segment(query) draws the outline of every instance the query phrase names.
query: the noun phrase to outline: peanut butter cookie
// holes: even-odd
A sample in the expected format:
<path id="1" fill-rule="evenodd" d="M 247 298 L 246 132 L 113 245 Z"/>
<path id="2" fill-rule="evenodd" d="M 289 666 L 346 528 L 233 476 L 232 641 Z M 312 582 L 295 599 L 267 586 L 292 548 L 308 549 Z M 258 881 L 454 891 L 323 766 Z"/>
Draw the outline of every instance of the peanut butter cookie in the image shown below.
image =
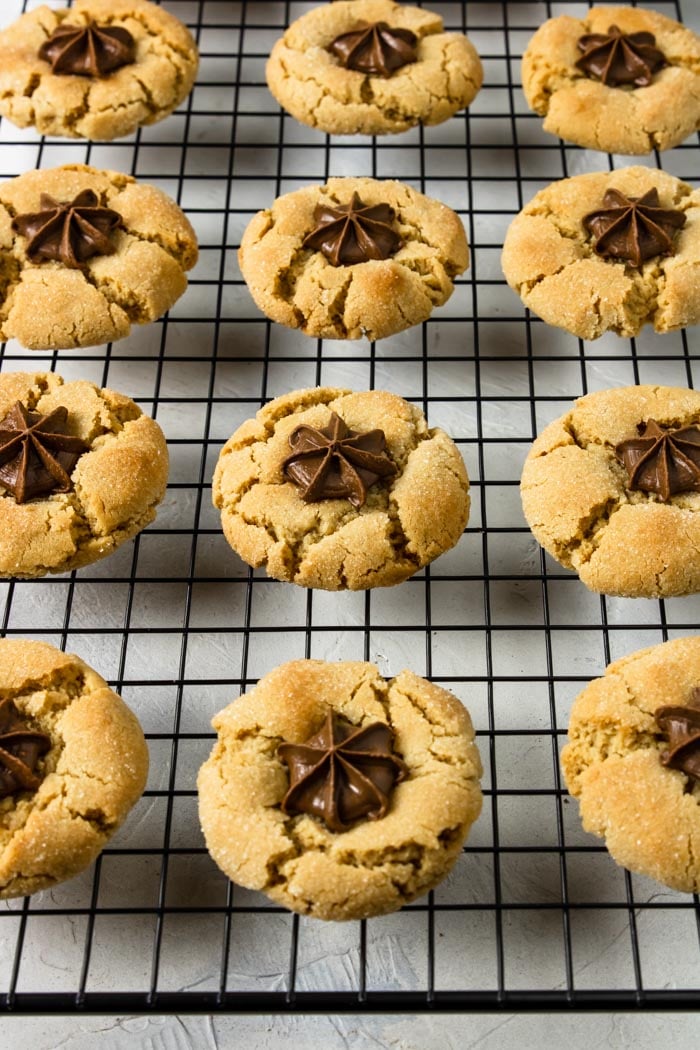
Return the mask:
<path id="1" fill-rule="evenodd" d="M 633 653 L 607 666 L 604 676 L 591 682 L 574 701 L 569 728 L 569 742 L 562 752 L 562 766 L 570 793 L 579 799 L 584 830 L 604 838 L 609 852 L 619 864 L 687 893 L 700 893 L 700 637 L 685 637 Z"/>
<path id="2" fill-rule="evenodd" d="M 381 339 L 422 322 L 452 295 L 454 278 L 467 268 L 470 256 L 461 219 L 447 206 L 397 181 L 354 178 L 330 178 L 326 185 L 306 187 L 278 198 L 269 209 L 259 212 L 245 229 L 239 253 L 240 268 L 256 303 L 269 318 L 311 336 L 338 339 Z"/>
<path id="3" fill-rule="evenodd" d="M 590 590 L 625 597 L 665 597 L 686 595 L 700 591 L 700 392 L 674 387 L 635 386 L 595 392 L 577 400 L 567 414 L 547 426 L 535 441 L 527 457 L 522 475 L 521 492 L 525 517 L 536 538 L 560 564 L 575 571 Z"/>
<path id="4" fill-rule="evenodd" d="M 176 203 L 156 187 L 140 184 L 130 176 L 80 165 L 67 165 L 59 168 L 31 171 L 0 185 L 0 339 L 15 338 L 28 349 L 63 349 L 96 345 L 128 336 L 133 324 L 145 324 L 158 318 L 174 304 L 187 287 L 186 273 L 197 260 L 197 244 L 193 229 Z"/>
<path id="5" fill-rule="evenodd" d="M 221 512 L 222 527 L 229 543 L 250 566 L 265 566 L 269 577 L 327 590 L 358 590 L 401 583 L 459 541 L 469 516 L 469 480 L 457 446 L 441 429 L 429 428 L 421 410 L 395 395 L 381 391 L 355 393 L 331 387 L 296 391 L 273 400 L 237 429 L 221 451 L 213 479 L 213 502 Z"/>
<path id="6" fill-rule="evenodd" d="M 235 882 L 264 893 L 293 911 L 328 920 L 351 920 L 392 912 L 434 887 L 454 865 L 469 829 L 481 810 L 481 766 L 470 718 L 462 704 L 451 694 L 406 670 L 387 682 L 372 663 L 301 660 L 282 665 L 265 676 L 250 693 L 234 701 L 212 720 L 219 739 L 198 777 L 200 817 L 208 849 L 216 863 Z"/>
<path id="7" fill-rule="evenodd" d="M 657 12 L 632 7 L 592 7 L 583 20 L 564 14 L 546 21 L 534 35 L 523 56 L 522 71 L 523 90 L 530 108 L 544 117 L 545 130 L 584 147 L 615 153 L 639 155 L 675 147 L 700 127 L 700 39 L 690 30 Z"/>
<path id="8" fill-rule="evenodd" d="M 428 125 L 440 124 L 471 103 L 481 87 L 484 73 L 476 50 L 464 34 L 443 32 L 443 19 L 433 12 L 386 0 L 341 0 L 312 9 L 295 21 L 273 48 L 266 69 L 268 87 L 280 105 L 299 121 L 330 134 L 389 134 L 403 131 L 421 122 Z"/>
<path id="9" fill-rule="evenodd" d="M 66 382 L 54 373 L 1 373 L 0 378 L 0 576 L 28 578 L 69 571 L 106 556 L 153 521 L 167 484 L 168 456 L 164 435 L 156 422 L 144 415 L 135 403 L 123 395 L 85 381 Z"/>
<path id="10" fill-rule="evenodd" d="M 519 294 L 524 303 L 549 324 L 560 327 L 584 339 L 596 339 L 609 330 L 621 336 L 636 336 L 647 323 L 662 334 L 700 322 L 700 191 L 661 171 L 637 166 L 615 171 L 585 174 L 550 184 L 533 198 L 514 219 L 506 235 L 502 257 L 503 270 L 509 285 Z"/>
<path id="11" fill-rule="evenodd" d="M 55 136 L 108 140 L 132 134 L 139 126 L 154 123 L 169 115 L 190 92 L 198 69 L 198 51 L 189 30 L 165 9 L 145 0 L 77 0 L 70 9 L 34 8 L 0 34 L 0 113 L 19 127 L 34 126 L 40 133 Z"/>
<path id="12" fill-rule="evenodd" d="M 122 699 L 107 686 L 106 682 L 77 656 L 64 653 L 48 644 L 35 641 L 2 639 L 0 647 L 0 899 L 31 894 L 77 875 L 95 859 L 144 791 L 148 767 L 148 751 L 139 723 Z"/>

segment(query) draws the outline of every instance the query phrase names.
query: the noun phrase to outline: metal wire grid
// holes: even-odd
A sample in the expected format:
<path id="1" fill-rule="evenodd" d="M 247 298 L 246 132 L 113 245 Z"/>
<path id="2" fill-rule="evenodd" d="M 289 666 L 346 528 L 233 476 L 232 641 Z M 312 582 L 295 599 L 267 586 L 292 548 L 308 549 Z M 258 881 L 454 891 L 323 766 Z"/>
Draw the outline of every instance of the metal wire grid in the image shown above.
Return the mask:
<path id="1" fill-rule="evenodd" d="M 3 634 L 43 638 L 79 653 L 108 678 L 137 712 L 149 738 L 153 765 L 147 792 L 125 827 L 85 876 L 0 910 L 0 992 L 5 1009 L 17 1011 L 302 1011 L 539 1010 L 697 1007 L 700 989 L 699 902 L 617 869 L 597 840 L 584 834 L 562 785 L 557 757 L 573 696 L 615 656 L 696 630 L 699 601 L 635 602 L 594 597 L 540 551 L 523 522 L 516 491 L 521 463 L 534 434 L 580 393 L 629 382 L 693 383 L 698 354 L 694 332 L 585 344 L 532 318 L 505 286 L 497 260 L 507 223 L 537 189 L 558 177 L 629 162 L 565 146 L 544 133 L 519 92 L 519 56 L 529 36 L 547 16 L 584 11 L 587 5 L 571 3 L 430 3 L 450 28 L 467 31 L 485 60 L 486 84 L 472 108 L 446 124 L 388 139 L 329 138 L 299 125 L 279 110 L 265 89 L 263 66 L 273 40 L 311 3 L 172 0 L 163 5 L 191 26 L 203 56 L 198 85 L 176 115 L 117 144 L 45 140 L 1 122 L 1 177 L 70 161 L 117 168 L 164 187 L 185 208 L 199 234 L 202 256 L 187 293 L 166 318 L 117 344 L 74 353 L 28 354 L 10 342 L 1 357 L 4 370 L 47 368 L 115 387 L 133 396 L 166 430 L 172 459 L 171 482 L 156 525 L 113 556 L 70 576 L 4 584 Z M 388 675 L 407 665 L 456 691 L 473 713 L 485 768 L 485 808 L 454 873 L 438 890 L 394 916 L 353 925 L 302 920 L 227 882 L 207 856 L 196 820 L 195 775 L 211 744 L 210 715 L 281 660 L 301 656 L 374 659 Z M 400 589 L 331 596 L 278 584 L 246 569 L 224 543 L 210 501 L 210 477 L 220 445 L 262 402 L 291 388 L 320 383 L 389 388 L 415 401 L 461 445 L 472 478 L 473 516 L 458 547 Z M 280 193 L 334 174 L 397 176 L 452 205 L 464 217 L 473 258 L 450 303 L 424 326 L 371 346 L 309 340 L 264 321 L 252 306 L 236 266 L 235 249 L 248 218 Z M 697 145 L 687 144 L 663 156 L 664 169 L 689 180 L 697 174 Z M 655 2 L 654 7 L 680 19 L 679 4 Z"/>

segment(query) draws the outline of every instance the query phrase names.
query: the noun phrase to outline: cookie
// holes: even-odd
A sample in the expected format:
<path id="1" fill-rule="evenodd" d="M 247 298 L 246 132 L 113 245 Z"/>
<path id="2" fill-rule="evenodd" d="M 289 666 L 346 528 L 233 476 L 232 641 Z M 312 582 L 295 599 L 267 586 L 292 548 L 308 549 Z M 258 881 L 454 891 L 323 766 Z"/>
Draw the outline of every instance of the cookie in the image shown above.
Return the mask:
<path id="1" fill-rule="evenodd" d="M 483 73 L 479 55 L 465 35 L 443 31 L 443 18 L 432 12 L 386 0 L 341 0 L 312 9 L 291 24 L 282 38 L 275 43 L 266 66 L 268 88 L 282 107 L 300 122 L 330 134 L 394 134 L 422 123 L 428 125 L 440 124 L 470 104 L 482 85 Z"/>
<path id="2" fill-rule="evenodd" d="M 534 443 L 526 459 L 521 482 L 523 510 L 528 523 L 538 541 L 563 567 L 574 570 L 592 591 L 627 597 L 670 597 L 700 592 L 700 393 L 679 387 L 634 386 L 596 392 L 576 400 L 568 413 L 547 426 Z"/>
<path id="3" fill-rule="evenodd" d="M 198 260 L 195 233 L 181 209 L 163 191 L 122 174 L 81 165 L 68 165 L 57 168 L 31 171 L 0 185 L 0 339 L 16 339 L 26 348 L 38 350 L 86 347 L 127 337 L 132 325 L 152 322 L 171 307 L 187 287 L 186 273 Z"/>
<path id="4" fill-rule="evenodd" d="M 123 821 L 144 790 L 148 768 L 148 751 L 139 722 L 120 697 L 81 659 L 40 641 L 1 639 L 0 648 L 0 899 L 34 893 L 77 875 L 94 860 Z"/>
<path id="5" fill-rule="evenodd" d="M 198 52 L 193 38 L 185 26 L 161 7 L 145 0 L 77 0 L 71 8 L 53 10 L 46 5 L 33 9 L 0 33 L 0 113 L 19 127 L 35 126 L 41 134 L 106 141 L 130 134 L 140 126 L 154 123 L 169 115 L 191 91 L 198 69 Z"/>
<path id="6" fill-rule="evenodd" d="M 69 571 L 106 556 L 154 520 L 157 506 L 165 493 L 168 471 L 168 451 L 161 428 L 128 397 L 85 381 L 65 381 L 54 373 L 0 373 L 0 576 L 28 578 Z"/>
<path id="7" fill-rule="evenodd" d="M 530 109 L 545 117 L 544 130 L 581 146 L 618 154 L 642 154 L 671 149 L 700 128 L 700 38 L 689 29 L 655 11 L 626 7 L 600 7 L 591 9 L 582 20 L 563 14 L 544 23 L 529 42 L 522 61 L 522 85 Z"/>
<path id="8" fill-rule="evenodd" d="M 630 167 L 615 171 L 585 174 L 553 183 L 535 195 L 511 223 L 504 242 L 501 265 L 509 285 L 533 311 L 548 323 L 589 341 L 611 331 L 621 336 L 636 336 L 647 323 L 661 334 L 700 322 L 700 191 L 661 171 L 642 167 Z M 640 237 L 634 237 L 634 227 L 642 225 Z"/>
<path id="9" fill-rule="evenodd" d="M 387 682 L 372 663 L 296 660 L 274 669 L 212 720 L 219 738 L 198 777 L 200 819 L 210 854 L 230 880 L 259 891 L 293 911 L 327 920 L 359 919 L 392 912 L 434 887 L 455 864 L 469 829 L 481 810 L 480 761 L 468 712 L 453 695 L 406 670 Z M 333 766 L 334 787 L 328 786 Z"/>
<path id="10" fill-rule="evenodd" d="M 685 892 L 700 893 L 700 637 L 684 637 L 633 653 L 607 666 L 604 677 L 593 680 L 574 701 L 569 728 L 569 741 L 561 753 L 562 766 L 569 791 L 579 800 L 583 829 L 604 838 L 609 852 L 619 864 Z"/>
<path id="11" fill-rule="evenodd" d="M 397 181 L 353 177 L 330 179 L 324 186 L 310 186 L 279 197 L 270 208 L 256 214 L 245 230 L 239 252 L 240 268 L 255 302 L 270 319 L 314 337 L 338 339 L 381 339 L 420 323 L 452 295 L 454 279 L 468 268 L 469 254 L 464 228 L 458 216 L 447 206 Z"/>
<path id="12" fill-rule="evenodd" d="M 468 474 L 456 445 L 442 430 L 429 427 L 419 408 L 385 391 L 354 392 L 333 388 L 298 390 L 273 400 L 237 429 L 220 453 L 213 480 L 213 502 L 220 511 L 225 538 L 242 559 L 253 567 L 265 567 L 269 577 L 323 590 L 358 590 L 400 583 L 457 543 L 466 525 L 470 507 Z"/>

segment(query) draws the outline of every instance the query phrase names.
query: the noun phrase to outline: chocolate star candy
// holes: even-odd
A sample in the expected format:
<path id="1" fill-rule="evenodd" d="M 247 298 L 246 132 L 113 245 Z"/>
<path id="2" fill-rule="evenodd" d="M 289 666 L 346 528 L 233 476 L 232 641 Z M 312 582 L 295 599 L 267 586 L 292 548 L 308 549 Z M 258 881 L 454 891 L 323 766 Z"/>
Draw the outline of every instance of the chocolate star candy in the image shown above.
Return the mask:
<path id="1" fill-rule="evenodd" d="M 84 25 L 74 25 L 63 22 L 39 48 L 38 57 L 51 63 L 52 73 L 60 75 L 76 75 L 103 77 L 117 69 L 134 62 L 136 47 L 133 36 L 124 27 L 103 25 L 90 21 Z"/>
<path id="2" fill-rule="evenodd" d="M 283 461 L 282 470 L 300 489 L 301 498 L 306 502 L 317 502 L 324 499 L 346 498 L 357 509 L 365 503 L 368 488 L 381 478 L 393 477 L 397 472 L 394 464 L 385 451 L 386 443 L 384 431 L 377 429 L 364 433 L 350 430 L 341 418 L 333 411 L 328 427 L 319 429 L 303 424 L 295 429 L 288 438 L 293 453 Z"/>
<path id="3" fill-rule="evenodd" d="M 639 198 L 630 198 L 616 189 L 607 190 L 603 199 L 603 208 L 587 214 L 582 220 L 585 229 L 596 237 L 595 252 L 607 258 L 628 260 L 638 268 L 646 260 L 661 254 L 674 254 L 673 238 L 679 229 L 685 225 L 686 215 L 677 209 L 665 209 L 660 206 L 657 188 L 653 188 Z"/>
<path id="4" fill-rule="evenodd" d="M 20 715 L 12 699 L 6 698 L 0 700 L 0 798 L 7 797 L 21 791 L 37 791 L 42 779 L 35 772 L 39 758 L 48 752 L 51 746 L 51 737 L 40 731 L 31 730 L 24 719 Z"/>
<path id="5" fill-rule="evenodd" d="M 687 491 L 700 491 L 700 427 L 694 426 L 671 429 L 659 424 L 652 418 L 645 423 L 640 423 L 637 427 L 640 437 L 620 442 L 615 449 L 616 454 L 628 471 L 630 487 L 635 490 L 658 493 L 666 503 L 675 494 Z"/>
<path id="6" fill-rule="evenodd" d="M 64 433 L 68 412 L 63 405 L 47 415 L 30 412 L 18 401 L 0 422 L 0 485 L 12 493 L 16 502 L 20 504 L 39 496 L 55 492 L 68 492 L 72 487 L 70 474 L 80 456 L 90 448 L 79 438 Z"/>
<path id="7" fill-rule="evenodd" d="M 385 21 L 360 26 L 358 29 L 340 35 L 329 45 L 328 50 L 338 58 L 343 67 L 373 76 L 390 77 L 395 70 L 416 61 L 418 38 L 411 30 L 390 27 Z"/>
<path id="8" fill-rule="evenodd" d="M 322 819 L 331 831 L 341 832 L 363 817 L 373 820 L 381 819 L 387 814 L 394 785 L 404 779 L 408 771 L 404 763 L 392 750 L 393 732 L 389 726 L 380 722 L 358 728 L 338 717 L 330 707 L 324 725 L 319 732 L 300 745 L 285 743 L 278 746 L 278 756 L 289 768 L 290 786 L 281 803 L 282 811 L 289 815 L 307 813 Z"/>
<path id="9" fill-rule="evenodd" d="M 303 240 L 303 247 L 320 250 L 333 266 L 352 265 L 370 260 L 384 260 L 393 255 L 399 248 L 401 241 L 399 234 L 391 225 L 395 217 L 395 210 L 387 204 L 368 206 L 363 203 L 355 191 L 349 205 L 318 204 L 314 212 L 314 221 L 319 225 Z"/>
<path id="10" fill-rule="evenodd" d="M 659 708 L 655 713 L 655 718 L 661 730 L 668 736 L 669 746 L 660 756 L 663 765 L 682 771 L 693 780 L 700 782 L 700 688 L 696 687 L 692 692 L 687 705 L 670 705 Z"/>
<path id="11" fill-rule="evenodd" d="M 80 268 L 85 261 L 92 256 L 113 254 L 116 250 L 108 235 L 121 223 L 121 217 L 115 210 L 100 206 L 98 196 L 93 190 L 87 189 L 78 194 L 72 201 L 60 203 L 46 193 L 40 194 L 40 212 L 22 214 L 13 219 L 13 228 L 28 239 L 26 251 L 31 261 L 37 262 L 43 259 L 58 261 L 70 268 Z"/>
<path id="12" fill-rule="evenodd" d="M 588 75 L 612 87 L 629 84 L 639 87 L 647 86 L 652 83 L 654 73 L 668 64 L 662 51 L 657 48 L 654 35 L 648 32 L 624 33 L 615 25 L 610 25 L 607 34 L 585 34 L 577 42 L 578 49 L 584 53 L 575 65 Z"/>

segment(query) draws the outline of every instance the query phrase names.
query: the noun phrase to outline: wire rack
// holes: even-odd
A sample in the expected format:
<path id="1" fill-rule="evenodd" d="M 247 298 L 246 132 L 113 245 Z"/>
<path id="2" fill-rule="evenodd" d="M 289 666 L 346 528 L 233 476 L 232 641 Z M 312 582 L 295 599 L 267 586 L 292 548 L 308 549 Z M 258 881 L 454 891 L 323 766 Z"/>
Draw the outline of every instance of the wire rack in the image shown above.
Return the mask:
<path id="1" fill-rule="evenodd" d="M 522 461 L 533 436 L 577 395 L 637 381 L 692 385 L 699 358 L 696 332 L 584 343 L 531 317 L 505 285 L 498 263 L 509 220 L 539 188 L 558 177 L 630 162 L 565 145 L 544 133 L 519 89 L 519 56 L 533 31 L 551 14 L 585 12 L 586 3 L 430 3 L 451 29 L 467 31 L 484 59 L 485 85 L 470 110 L 440 126 L 386 138 L 331 138 L 303 127 L 280 111 L 264 86 L 264 61 L 274 40 L 310 3 L 171 0 L 163 5 L 191 26 L 203 56 L 197 88 L 174 116 L 112 145 L 46 139 L 1 122 L 0 175 L 76 161 L 122 170 L 163 187 L 184 207 L 198 232 L 202 252 L 187 293 L 166 318 L 111 346 L 58 354 L 28 354 L 10 342 L 2 355 L 3 370 L 50 368 L 127 392 L 159 420 L 168 438 L 172 462 L 169 490 L 155 525 L 107 559 L 68 576 L 2 584 L 2 632 L 43 639 L 78 653 L 103 674 L 136 711 L 150 740 L 151 772 L 146 794 L 93 868 L 78 879 L 0 909 L 0 997 L 6 1010 L 114 1012 L 524 1010 L 691 1008 L 700 1002 L 699 902 L 617 868 L 599 841 L 585 834 L 563 786 L 557 759 L 574 695 L 614 657 L 696 630 L 700 600 L 628 601 L 596 597 L 544 555 L 524 525 L 517 488 Z M 472 712 L 484 765 L 485 808 L 453 873 L 436 891 L 395 915 L 365 923 L 325 924 L 296 917 L 226 880 L 206 854 L 196 814 L 195 773 L 212 746 L 211 716 L 278 662 L 301 657 L 374 660 L 388 676 L 407 666 L 454 690 Z M 224 543 L 210 497 L 210 479 L 219 448 L 238 424 L 274 395 L 314 384 L 388 388 L 414 401 L 459 443 L 472 478 L 473 515 L 458 547 L 399 588 L 356 594 L 310 593 L 249 571 Z M 458 210 L 472 245 L 472 263 L 449 303 L 426 324 L 377 344 L 316 341 L 268 323 L 254 308 L 237 269 L 235 248 L 251 215 L 281 193 L 340 173 L 401 178 Z M 698 176 L 698 146 L 692 142 L 663 155 L 664 169 L 687 180 Z M 656 9 L 680 19 L 679 4 L 653 0 Z M 8 21 L 35 3 L 2 4 Z"/>

